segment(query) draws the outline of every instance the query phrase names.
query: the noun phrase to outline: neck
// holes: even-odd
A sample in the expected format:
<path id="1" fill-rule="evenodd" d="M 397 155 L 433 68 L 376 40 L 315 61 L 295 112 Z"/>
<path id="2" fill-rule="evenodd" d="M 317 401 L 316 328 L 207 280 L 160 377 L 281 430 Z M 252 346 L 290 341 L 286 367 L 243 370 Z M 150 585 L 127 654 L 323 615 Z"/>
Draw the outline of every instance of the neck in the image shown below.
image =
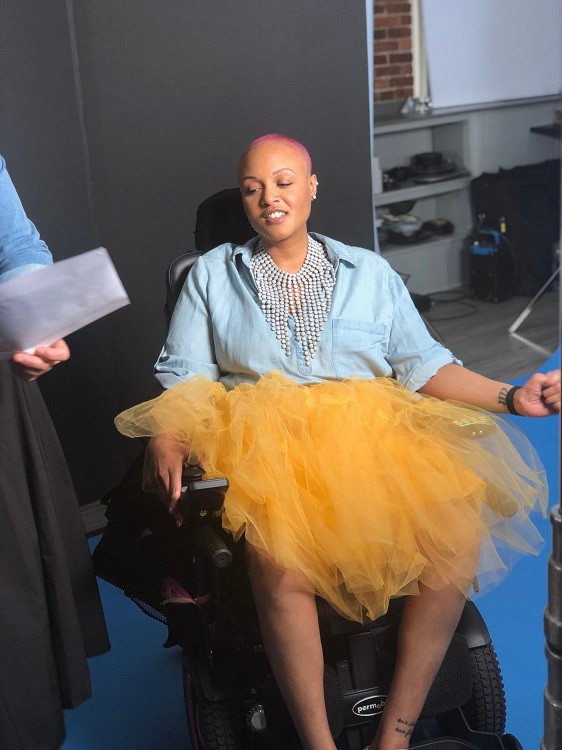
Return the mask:
<path id="1" fill-rule="evenodd" d="M 299 237 L 291 238 L 284 242 L 274 244 L 266 239 L 260 238 L 263 246 L 277 267 L 289 273 L 294 273 L 298 272 L 306 260 L 308 249 L 308 235 L 305 229 L 303 236 L 299 234 Z"/>

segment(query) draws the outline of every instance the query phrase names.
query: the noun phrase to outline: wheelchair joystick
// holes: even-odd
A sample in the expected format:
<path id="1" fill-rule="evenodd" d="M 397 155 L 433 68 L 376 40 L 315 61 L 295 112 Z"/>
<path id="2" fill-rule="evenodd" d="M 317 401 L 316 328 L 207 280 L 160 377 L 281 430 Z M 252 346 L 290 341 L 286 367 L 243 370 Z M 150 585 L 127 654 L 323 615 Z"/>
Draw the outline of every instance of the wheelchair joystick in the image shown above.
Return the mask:
<path id="1" fill-rule="evenodd" d="M 189 464 L 184 466 L 182 473 L 182 479 L 201 479 L 204 475 L 204 469 L 197 464 L 195 465 Z"/>
<path id="2" fill-rule="evenodd" d="M 182 494 L 180 500 L 184 517 L 189 518 L 198 514 L 203 517 L 208 513 L 213 513 L 221 510 L 224 502 L 224 497 L 229 486 L 227 478 L 203 479 L 205 471 L 199 466 L 190 465 L 183 468 L 182 476 Z"/>

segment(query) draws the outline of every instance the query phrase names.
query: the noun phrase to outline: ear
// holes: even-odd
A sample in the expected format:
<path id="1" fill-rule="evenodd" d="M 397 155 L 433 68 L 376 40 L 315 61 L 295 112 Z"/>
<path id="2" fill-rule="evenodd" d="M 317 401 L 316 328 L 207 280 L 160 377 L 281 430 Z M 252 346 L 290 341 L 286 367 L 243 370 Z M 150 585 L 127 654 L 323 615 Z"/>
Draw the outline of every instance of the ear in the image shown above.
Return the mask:
<path id="1" fill-rule="evenodd" d="M 317 176 L 315 174 L 311 174 L 309 179 L 309 183 L 311 198 L 313 199 L 316 197 L 318 182 Z"/>

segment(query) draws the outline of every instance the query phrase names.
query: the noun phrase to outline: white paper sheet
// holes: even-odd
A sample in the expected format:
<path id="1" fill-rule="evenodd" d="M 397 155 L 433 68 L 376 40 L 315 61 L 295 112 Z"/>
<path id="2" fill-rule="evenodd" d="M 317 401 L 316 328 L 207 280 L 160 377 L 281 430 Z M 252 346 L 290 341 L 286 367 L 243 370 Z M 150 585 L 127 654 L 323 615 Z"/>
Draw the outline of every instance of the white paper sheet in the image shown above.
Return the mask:
<path id="1" fill-rule="evenodd" d="M 32 351 L 39 346 L 45 346 L 130 303 L 129 299 L 106 249 L 99 248 L 18 277 L 0 284 L 0 359 L 7 359 L 16 351 Z"/>

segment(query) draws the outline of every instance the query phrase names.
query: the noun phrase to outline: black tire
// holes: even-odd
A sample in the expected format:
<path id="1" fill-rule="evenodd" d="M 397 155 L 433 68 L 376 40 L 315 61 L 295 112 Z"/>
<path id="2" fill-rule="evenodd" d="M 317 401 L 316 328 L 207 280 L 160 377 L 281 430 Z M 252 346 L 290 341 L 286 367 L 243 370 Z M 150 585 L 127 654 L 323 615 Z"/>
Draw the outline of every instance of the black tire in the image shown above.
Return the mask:
<path id="1" fill-rule="evenodd" d="M 184 670 L 184 694 L 191 750 L 243 750 L 242 730 L 240 709 L 236 701 L 231 699 L 226 699 L 215 701 L 208 701 L 202 692 L 196 688 L 195 682 L 187 670 Z"/>
<path id="2" fill-rule="evenodd" d="M 205 750 L 241 750 L 243 746 L 242 739 L 240 714 L 237 706 L 230 700 L 210 702 L 203 697 L 197 700 L 197 725 Z"/>
<path id="3" fill-rule="evenodd" d="M 485 646 L 469 650 L 473 687 L 473 692 L 470 699 L 463 708 L 466 720 L 473 731 L 489 732 L 501 736 L 505 730 L 506 714 L 505 692 L 501 672 L 493 645 Z"/>
<path id="4" fill-rule="evenodd" d="M 505 750 L 523 750 L 523 748 L 519 741 L 511 734 L 506 734 L 502 736 L 502 740 Z"/>

